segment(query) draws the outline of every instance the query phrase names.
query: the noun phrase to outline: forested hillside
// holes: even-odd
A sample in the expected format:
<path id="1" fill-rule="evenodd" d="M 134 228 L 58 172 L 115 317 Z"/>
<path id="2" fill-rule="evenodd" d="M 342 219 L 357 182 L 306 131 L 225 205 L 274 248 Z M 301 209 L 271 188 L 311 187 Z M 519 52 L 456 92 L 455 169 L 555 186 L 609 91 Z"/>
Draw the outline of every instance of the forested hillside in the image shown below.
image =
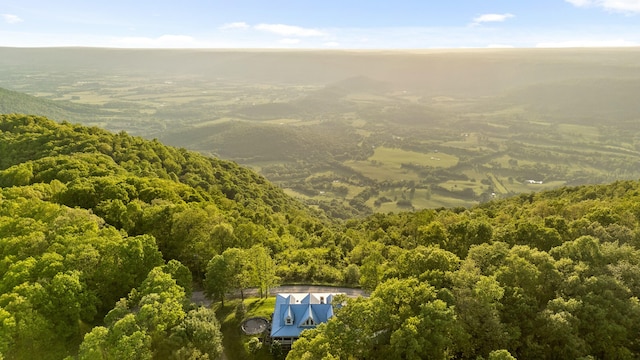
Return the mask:
<path id="1" fill-rule="evenodd" d="M 509 354 L 519 359 L 611 358 L 632 359 L 640 355 L 640 248 L 640 182 L 620 181 L 607 185 L 571 187 L 491 201 L 475 207 L 378 214 L 337 223 L 317 215 L 255 173 L 232 163 L 120 133 L 54 121 L 42 117 L 12 114 L 0 116 L 0 353 L 7 359 L 76 357 L 80 359 L 166 358 L 218 358 L 222 352 L 220 329 L 212 310 L 193 307 L 188 300 L 193 284 L 202 285 L 218 301 L 229 292 L 251 286 L 267 289 L 277 281 L 358 285 L 371 292 L 371 297 L 347 301 L 332 320 L 296 342 L 288 358 L 384 359 L 508 358 Z M 251 274 L 240 281 L 235 275 Z M 268 272 L 256 271 L 271 264 Z"/>
<path id="2" fill-rule="evenodd" d="M 309 211 L 258 175 L 233 163 L 209 158 L 181 149 L 167 147 L 157 142 L 66 123 L 59 124 L 42 117 L 19 115 L 1 115 L 0 120 L 0 260 L 0 327 L 0 352 L 10 359 L 32 358 L 26 354 L 55 359 L 75 353 L 84 333 L 96 324 L 91 340 L 113 359 L 143 346 L 160 359 L 187 351 L 206 351 L 185 333 L 185 322 L 197 327 L 197 322 L 213 315 L 189 311 L 191 279 L 200 284 L 210 258 L 230 247 L 262 249 L 270 257 L 279 256 L 288 248 L 304 248 L 320 241 L 324 224 Z M 284 279 L 309 279 L 306 272 L 289 273 Z M 333 271 L 331 281 L 338 281 L 341 276 Z M 144 313 L 145 304 L 149 304 L 149 310 L 161 313 Z M 324 256 L 317 259 L 324 265 Z"/>

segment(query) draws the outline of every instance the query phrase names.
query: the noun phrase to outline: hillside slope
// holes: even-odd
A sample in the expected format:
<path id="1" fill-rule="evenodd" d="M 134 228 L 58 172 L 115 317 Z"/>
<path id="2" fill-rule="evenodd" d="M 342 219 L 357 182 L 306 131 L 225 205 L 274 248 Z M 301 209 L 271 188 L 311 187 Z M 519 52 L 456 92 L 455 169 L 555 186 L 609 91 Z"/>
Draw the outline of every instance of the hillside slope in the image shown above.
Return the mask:
<path id="1" fill-rule="evenodd" d="M 271 242 L 272 250 L 278 250 L 278 237 L 291 233 L 312 231 L 315 226 L 305 225 L 309 229 L 298 229 L 304 224 L 312 224 L 320 222 L 308 209 L 257 174 L 234 163 L 206 157 L 190 151 L 165 146 L 156 141 L 148 141 L 122 133 L 113 134 L 97 128 L 91 128 L 65 123 L 59 124 L 45 118 L 21 115 L 3 115 L 0 119 L 0 154 L 0 186 L 29 186 L 41 184 L 58 187 L 47 199 L 64 205 L 92 210 L 110 224 L 132 235 L 149 233 L 155 236 L 166 259 L 179 259 L 195 273 L 203 274 L 204 267 L 212 255 L 234 245 L 249 247 L 254 244 Z M 214 242 L 198 226 L 227 233 Z M 194 247 L 205 246 L 195 260 L 192 252 Z M 177 229 L 180 220 L 184 229 Z"/>
<path id="2" fill-rule="evenodd" d="M 62 119 L 75 122 L 83 119 L 90 123 L 100 111 L 97 107 L 65 101 L 53 101 L 2 88 L 0 88 L 0 114 L 15 113 L 25 113 L 58 119 Z"/>

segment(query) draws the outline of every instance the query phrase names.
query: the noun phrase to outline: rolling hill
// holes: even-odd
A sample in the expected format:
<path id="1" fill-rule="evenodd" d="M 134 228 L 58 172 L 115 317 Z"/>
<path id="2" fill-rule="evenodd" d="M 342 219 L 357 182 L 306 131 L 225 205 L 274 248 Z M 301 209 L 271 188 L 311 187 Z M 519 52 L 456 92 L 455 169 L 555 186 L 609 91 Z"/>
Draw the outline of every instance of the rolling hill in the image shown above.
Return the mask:
<path id="1" fill-rule="evenodd" d="M 0 88 L 0 113 L 26 113 L 59 119 L 63 119 L 76 122 L 83 118 L 89 121 L 96 116 L 99 111 L 96 107 L 68 102 L 62 101 L 56 101 L 40 98 L 15 91 Z M 87 118 L 83 116 L 88 114 L 94 114 Z"/>

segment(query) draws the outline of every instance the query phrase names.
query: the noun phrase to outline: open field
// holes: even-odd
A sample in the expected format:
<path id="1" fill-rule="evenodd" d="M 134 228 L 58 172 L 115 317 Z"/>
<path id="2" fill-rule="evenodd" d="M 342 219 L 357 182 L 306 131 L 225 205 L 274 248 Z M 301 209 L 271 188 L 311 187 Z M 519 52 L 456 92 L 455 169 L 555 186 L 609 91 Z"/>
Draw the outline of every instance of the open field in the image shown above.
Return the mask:
<path id="1" fill-rule="evenodd" d="M 0 49 L 0 87 L 39 97 L 18 99 L 15 93 L 5 111 L 42 113 L 57 106 L 52 118 L 89 124 L 161 140 L 171 145 L 193 149 L 251 166 L 290 193 L 318 207 L 339 214 L 472 205 L 498 197 L 562 186 L 640 178 L 640 109 L 635 96 L 640 92 L 640 49 L 559 49 L 390 52 L 309 51 L 305 52 L 258 51 L 57 49 Z M 37 102 L 55 101 L 42 108 Z"/>
<path id="2" fill-rule="evenodd" d="M 401 168 L 396 162 L 366 161 L 349 161 L 344 164 L 365 177 L 377 181 L 393 181 L 394 179 L 415 180 L 419 180 L 419 175 L 412 171 Z"/>
<path id="3" fill-rule="evenodd" d="M 370 161 L 391 165 L 390 166 L 401 168 L 403 164 L 415 164 L 420 166 L 441 167 L 451 167 L 456 165 L 458 160 L 455 156 L 449 155 L 443 153 L 433 152 L 424 153 L 399 149 L 382 147 L 375 149 L 374 155 L 369 158 Z"/>

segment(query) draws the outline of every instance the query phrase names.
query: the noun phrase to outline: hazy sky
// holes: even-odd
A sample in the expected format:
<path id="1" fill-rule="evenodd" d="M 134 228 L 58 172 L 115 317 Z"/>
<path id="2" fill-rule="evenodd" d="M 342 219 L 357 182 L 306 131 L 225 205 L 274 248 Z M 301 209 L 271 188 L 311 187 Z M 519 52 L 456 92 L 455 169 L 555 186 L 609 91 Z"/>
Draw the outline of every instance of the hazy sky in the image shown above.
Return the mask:
<path id="1" fill-rule="evenodd" d="M 37 46 L 153 47 L 158 48 L 319 48 L 355 49 L 380 48 L 407 49 L 485 47 L 625 46 L 640 46 L 640 0 L 132 0 L 0 0 L 0 46 L 32 47 Z"/>

